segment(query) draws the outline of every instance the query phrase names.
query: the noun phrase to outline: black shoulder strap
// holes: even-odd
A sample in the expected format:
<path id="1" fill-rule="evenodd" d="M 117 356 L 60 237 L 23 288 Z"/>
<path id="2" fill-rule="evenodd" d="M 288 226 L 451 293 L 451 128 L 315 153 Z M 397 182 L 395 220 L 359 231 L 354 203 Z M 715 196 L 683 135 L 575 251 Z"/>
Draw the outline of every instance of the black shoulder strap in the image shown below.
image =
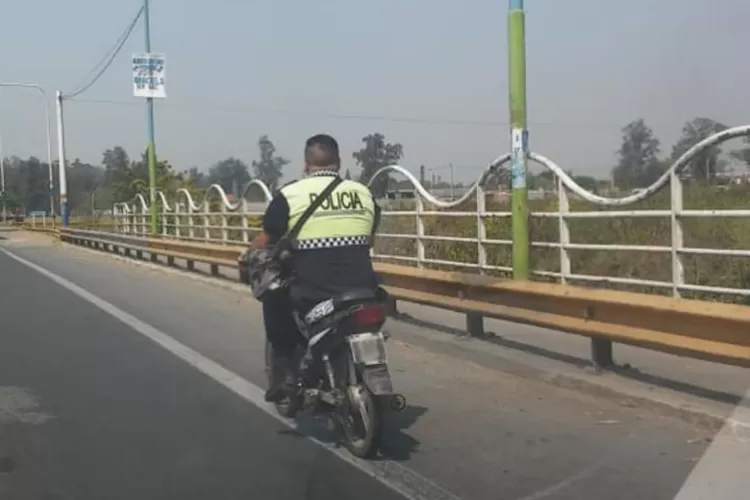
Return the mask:
<path id="1" fill-rule="evenodd" d="M 324 201 L 343 181 L 340 176 L 336 176 L 332 182 L 327 185 L 324 189 L 307 208 L 294 225 L 287 233 L 284 238 L 291 242 L 295 241 L 303 226 L 306 222 Z"/>

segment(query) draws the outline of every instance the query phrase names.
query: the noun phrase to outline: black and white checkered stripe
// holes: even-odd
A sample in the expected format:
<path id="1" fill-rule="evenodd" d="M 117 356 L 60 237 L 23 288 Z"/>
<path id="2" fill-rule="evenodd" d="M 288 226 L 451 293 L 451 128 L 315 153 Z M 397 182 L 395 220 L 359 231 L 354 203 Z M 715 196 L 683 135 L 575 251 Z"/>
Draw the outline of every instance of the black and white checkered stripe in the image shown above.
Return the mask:
<path id="1" fill-rule="evenodd" d="M 369 245 L 370 241 L 368 236 L 345 236 L 341 237 L 334 237 L 314 239 L 304 240 L 297 241 L 295 247 L 300 250 L 329 248 L 355 246 L 362 246 Z"/>

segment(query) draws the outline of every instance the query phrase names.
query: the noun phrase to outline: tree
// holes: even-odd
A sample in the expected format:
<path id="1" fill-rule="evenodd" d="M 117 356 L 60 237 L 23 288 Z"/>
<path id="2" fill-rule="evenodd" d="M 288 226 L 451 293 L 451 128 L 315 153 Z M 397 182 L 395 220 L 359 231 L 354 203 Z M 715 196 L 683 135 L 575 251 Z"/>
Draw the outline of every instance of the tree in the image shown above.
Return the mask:
<path id="1" fill-rule="evenodd" d="M 94 206 L 111 208 L 110 207 L 113 200 L 109 192 L 104 192 L 105 169 L 85 163 L 77 158 L 67 166 L 68 207 L 71 213 L 80 211 L 84 213 L 88 213 L 92 211 Z M 55 167 L 54 171 L 57 172 L 59 169 Z"/>
<path id="2" fill-rule="evenodd" d="M 182 174 L 188 184 L 197 189 L 205 189 L 209 187 L 211 183 L 210 182 L 207 175 L 205 173 L 198 170 L 198 167 L 192 167 Z"/>
<path id="3" fill-rule="evenodd" d="M 30 157 L 29 159 L 20 161 L 17 166 L 18 176 L 19 181 L 16 187 L 16 191 L 23 202 L 25 211 L 47 211 L 50 209 L 49 192 L 49 168 L 48 164 L 41 162 L 37 157 Z"/>
<path id="4" fill-rule="evenodd" d="M 744 145 L 741 149 L 733 151 L 730 153 L 732 157 L 744 163 L 748 166 L 750 166 L 750 136 L 744 137 L 743 144 Z"/>
<path id="5" fill-rule="evenodd" d="M 595 194 L 598 194 L 598 181 L 594 177 L 588 176 L 579 175 L 577 176 L 573 176 L 573 180 L 580 186 L 584 189 Z"/>
<path id="6" fill-rule="evenodd" d="M 165 159 L 157 160 L 156 167 L 156 189 L 160 191 L 172 193 L 184 185 L 184 179 L 182 173 L 176 171 L 171 164 Z M 132 162 L 130 167 L 132 182 L 131 182 L 136 192 L 144 195 L 148 194 L 150 182 L 149 178 L 148 155 L 148 149 L 141 154 L 141 160 L 137 162 Z"/>
<path id="7" fill-rule="evenodd" d="M 22 206 L 23 202 L 17 192 L 13 189 L 7 189 L 4 193 L 0 191 L 0 205 L 5 204 L 6 212 L 9 215 L 18 211 Z"/>
<path id="8" fill-rule="evenodd" d="M 253 169 L 255 177 L 263 182 L 274 192 L 282 176 L 282 168 L 290 162 L 286 159 L 279 156 L 275 156 L 276 149 L 273 143 L 266 134 L 258 139 L 258 146 L 260 154 L 260 160 L 252 162 Z"/>
<path id="9" fill-rule="evenodd" d="M 228 193 L 233 192 L 240 189 L 250 181 L 250 176 L 247 164 L 241 160 L 234 157 L 230 157 L 215 164 L 209 169 L 208 179 L 211 184 L 218 184 Z"/>
<path id="10" fill-rule="evenodd" d="M 16 155 L 4 160 L 6 188 L 6 209 L 23 212 L 34 211 L 49 211 L 49 172 L 48 165 L 33 157 L 23 160 Z"/>
<path id="11" fill-rule="evenodd" d="M 709 137 L 727 128 L 727 126 L 709 118 L 699 117 L 688 122 L 683 126 L 681 138 L 673 148 L 671 157 L 674 162 L 696 144 Z M 690 163 L 687 168 L 692 178 L 701 181 L 709 181 L 726 168 L 726 163 L 720 159 L 721 150 L 719 146 L 713 146 L 698 154 Z"/>
<path id="12" fill-rule="evenodd" d="M 360 176 L 360 182 L 367 184 L 376 172 L 383 167 L 395 164 L 399 162 L 403 155 L 403 148 L 401 144 L 397 143 L 386 143 L 384 134 L 376 133 L 365 136 L 361 141 L 366 145 L 360 151 L 353 153 L 353 157 L 362 170 Z M 390 179 L 388 175 L 383 175 L 376 178 L 371 188 L 374 196 L 379 197 L 383 196 L 386 192 L 388 188 Z"/>
<path id="13" fill-rule="evenodd" d="M 147 151 L 143 152 L 139 161 L 131 161 L 128 155 L 122 147 L 117 146 L 104 152 L 102 162 L 104 169 L 104 184 L 110 200 L 117 202 L 131 201 L 136 194 L 140 194 L 148 200 L 150 183 Z M 156 188 L 161 191 L 172 192 L 184 184 L 182 174 L 175 172 L 171 164 L 166 160 L 157 160 L 156 169 Z"/>
<path id="14" fill-rule="evenodd" d="M 135 194 L 132 184 L 132 174 L 130 171 L 130 159 L 126 151 L 121 146 L 116 146 L 103 152 L 102 163 L 105 171 L 104 176 L 104 182 L 113 199 L 118 202 L 129 201 Z"/>
<path id="15" fill-rule="evenodd" d="M 655 136 L 651 128 L 647 126 L 643 119 L 638 119 L 625 126 L 622 130 L 622 145 L 618 151 L 619 159 L 618 164 L 612 171 L 614 181 L 617 186 L 624 189 L 631 189 L 648 185 L 650 180 L 662 170 L 662 166 L 657 156 L 660 151 L 660 141 Z"/>

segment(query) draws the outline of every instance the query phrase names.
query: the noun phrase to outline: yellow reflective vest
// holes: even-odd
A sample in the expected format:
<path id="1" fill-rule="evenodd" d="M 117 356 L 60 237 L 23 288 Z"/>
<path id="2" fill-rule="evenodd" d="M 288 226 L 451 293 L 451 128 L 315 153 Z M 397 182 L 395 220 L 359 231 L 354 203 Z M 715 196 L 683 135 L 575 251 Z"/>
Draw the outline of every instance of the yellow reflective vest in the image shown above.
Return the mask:
<path id="1" fill-rule="evenodd" d="M 375 204 L 369 188 L 356 181 L 344 180 L 322 203 L 303 226 L 297 238 L 296 248 L 300 250 L 366 245 L 370 244 L 375 218 Z M 326 175 L 313 175 L 284 186 L 281 191 L 289 206 L 289 228 L 292 228 L 299 218 L 316 197 L 334 178 L 332 174 Z"/>

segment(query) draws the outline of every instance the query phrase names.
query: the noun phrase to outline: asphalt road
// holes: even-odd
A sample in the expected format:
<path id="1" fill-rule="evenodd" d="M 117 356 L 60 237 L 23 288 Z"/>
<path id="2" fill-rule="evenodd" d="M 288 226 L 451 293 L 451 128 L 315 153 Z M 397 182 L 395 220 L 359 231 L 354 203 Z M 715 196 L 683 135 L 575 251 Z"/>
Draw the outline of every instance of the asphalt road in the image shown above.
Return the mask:
<path id="1" fill-rule="evenodd" d="M 0 498 L 9 500 L 160 499 L 321 499 L 344 498 L 394 499 L 403 497 L 339 458 L 292 432 L 283 425 L 104 312 L 6 256 L 0 254 L 0 278 L 5 292 L 0 299 Z"/>
<path id="2" fill-rule="evenodd" d="M 344 453 L 312 441 L 273 418 L 256 398 L 263 385 L 263 340 L 258 306 L 248 295 L 216 287 L 185 277 L 120 262 L 102 255 L 50 243 L 45 237 L 18 235 L 0 246 L 55 275 L 51 278 L 0 252 L 0 499 L 252 498 L 283 499 L 347 498 L 546 499 L 673 499 L 713 437 L 708 431 L 650 409 L 561 389 L 399 339 L 399 325 L 392 325 L 389 351 L 396 385 L 407 397 L 409 408 L 389 421 L 383 457 L 371 463 L 350 462 Z"/>

